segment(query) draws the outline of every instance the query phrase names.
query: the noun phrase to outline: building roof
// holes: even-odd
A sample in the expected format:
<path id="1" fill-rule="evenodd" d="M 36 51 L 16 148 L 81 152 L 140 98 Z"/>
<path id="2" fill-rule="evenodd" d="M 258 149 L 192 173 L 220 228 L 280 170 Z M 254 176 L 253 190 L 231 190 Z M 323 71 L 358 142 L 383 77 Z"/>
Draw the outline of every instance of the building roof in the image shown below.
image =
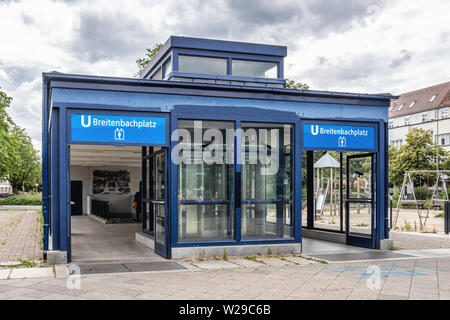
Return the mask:
<path id="1" fill-rule="evenodd" d="M 56 72 L 42 73 L 44 84 L 53 87 L 77 89 L 141 92 L 152 93 L 191 94 L 199 96 L 210 96 L 236 98 L 275 100 L 298 102 L 325 103 L 333 103 L 355 105 L 361 105 L 379 107 L 385 107 L 386 102 L 396 97 L 389 94 L 372 94 L 307 90 L 303 90 L 283 88 L 254 87 L 235 85 L 225 85 L 176 81 L 156 80 L 137 78 L 128 78 L 82 75 L 67 74 Z"/>
<path id="2" fill-rule="evenodd" d="M 391 105 L 389 113 L 389 118 L 393 118 L 427 111 L 443 107 L 450 105 L 450 81 L 448 82 L 425 88 L 402 94 L 396 99 L 391 100 Z"/>
<path id="3" fill-rule="evenodd" d="M 154 66 L 158 64 L 165 55 L 173 48 L 190 49 L 209 51 L 217 51 L 259 55 L 268 56 L 281 57 L 283 58 L 287 56 L 287 47 L 285 46 L 242 42 L 210 39 L 176 36 L 170 36 L 163 46 L 151 60 L 147 66 L 141 71 L 140 76 L 145 77 Z"/>
<path id="4" fill-rule="evenodd" d="M 314 168 L 340 168 L 340 163 L 327 153 L 326 153 L 314 164 Z"/>

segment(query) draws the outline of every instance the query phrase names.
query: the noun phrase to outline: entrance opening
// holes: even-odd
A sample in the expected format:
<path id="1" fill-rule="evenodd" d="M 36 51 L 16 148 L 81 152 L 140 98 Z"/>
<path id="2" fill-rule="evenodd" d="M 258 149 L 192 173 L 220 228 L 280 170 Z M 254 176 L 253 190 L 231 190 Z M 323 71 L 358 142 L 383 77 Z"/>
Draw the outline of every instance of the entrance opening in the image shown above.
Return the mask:
<path id="1" fill-rule="evenodd" d="M 319 150 L 303 152 L 303 164 L 302 173 L 303 177 L 302 204 L 302 225 L 305 231 L 305 236 L 320 234 L 319 238 L 344 243 L 367 247 L 374 247 L 373 237 L 375 208 L 374 194 L 375 186 L 374 154 L 361 152 L 342 152 Z M 316 230 L 320 233 L 310 232 Z"/>
<path id="2" fill-rule="evenodd" d="M 140 244 L 135 240 L 136 232 L 142 231 L 142 201 L 141 197 L 142 173 L 142 147 L 130 146 L 122 147 L 102 145 L 83 145 L 75 144 L 70 146 L 71 212 L 71 233 L 72 261 L 80 262 L 87 261 L 101 261 L 145 259 L 158 257 L 153 250 Z"/>

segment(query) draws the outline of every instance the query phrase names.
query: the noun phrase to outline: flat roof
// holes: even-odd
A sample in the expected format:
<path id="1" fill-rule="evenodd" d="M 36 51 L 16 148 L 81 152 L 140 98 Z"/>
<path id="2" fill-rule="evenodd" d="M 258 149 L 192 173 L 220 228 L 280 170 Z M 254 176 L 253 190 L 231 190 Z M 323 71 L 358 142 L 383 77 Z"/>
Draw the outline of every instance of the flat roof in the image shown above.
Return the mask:
<path id="1" fill-rule="evenodd" d="M 49 84 L 53 87 L 77 89 L 120 91 L 188 95 L 211 96 L 235 98 L 274 100 L 305 102 L 325 103 L 356 104 L 379 106 L 379 102 L 384 101 L 389 101 L 398 97 L 388 94 L 379 94 L 357 93 L 291 89 L 285 88 L 279 88 L 217 84 L 146 79 L 138 78 L 127 78 L 71 74 L 67 74 L 56 72 L 43 73 L 44 83 Z M 386 108 L 390 105 L 386 103 Z"/>
<path id="2" fill-rule="evenodd" d="M 244 42 L 211 39 L 177 36 L 170 36 L 163 46 L 151 60 L 149 63 L 141 72 L 142 77 L 147 75 L 150 70 L 173 48 L 188 49 L 222 52 L 228 52 L 246 54 L 270 56 L 283 58 L 287 56 L 287 46 L 265 44 Z"/>

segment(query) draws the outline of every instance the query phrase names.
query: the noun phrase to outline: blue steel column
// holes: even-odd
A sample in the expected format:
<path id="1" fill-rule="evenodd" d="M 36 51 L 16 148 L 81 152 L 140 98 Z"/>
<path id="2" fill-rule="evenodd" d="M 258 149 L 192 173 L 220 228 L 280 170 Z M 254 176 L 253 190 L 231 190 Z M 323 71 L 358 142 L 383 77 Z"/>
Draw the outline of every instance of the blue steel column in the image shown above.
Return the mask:
<path id="1" fill-rule="evenodd" d="M 42 99 L 42 203 L 43 225 L 43 250 L 46 251 L 48 250 L 49 224 L 49 196 L 48 173 L 49 173 L 48 166 L 48 95 L 46 79 L 43 76 Z"/>
<path id="2" fill-rule="evenodd" d="M 378 130 L 378 151 L 376 157 L 376 168 L 377 172 L 376 181 L 376 202 L 377 200 L 376 211 L 377 214 L 376 219 L 376 248 L 380 248 L 380 240 L 385 239 L 385 216 L 387 211 L 386 208 L 386 186 L 385 184 L 387 179 L 386 177 L 387 173 L 385 165 L 385 157 L 386 149 L 385 130 L 383 121 L 379 121 Z"/>
<path id="3" fill-rule="evenodd" d="M 60 250 L 60 229 L 59 225 L 60 217 L 60 209 L 59 186 L 60 181 L 59 176 L 59 152 L 60 154 L 59 145 L 59 136 L 60 138 L 59 129 L 60 125 L 59 108 L 52 108 L 51 141 L 51 154 L 50 152 L 51 160 L 51 185 L 50 183 L 51 191 L 51 215 L 52 246 L 52 250 Z"/>
<path id="4" fill-rule="evenodd" d="M 295 123 L 294 130 L 293 148 L 294 152 L 293 162 L 291 165 L 293 166 L 294 178 L 293 208 L 294 216 L 294 226 L 295 240 L 302 243 L 302 138 L 301 140 L 303 129 L 301 125 L 301 120 L 299 117 Z"/>
<path id="5" fill-rule="evenodd" d="M 66 134 L 67 130 L 66 115 L 66 109 L 61 107 L 59 115 L 59 130 L 59 184 L 59 217 L 60 221 L 59 225 L 60 231 L 60 251 L 68 251 L 68 260 L 70 261 L 69 235 L 70 229 L 69 231 L 68 216 L 69 212 L 68 207 L 69 201 L 67 192 L 68 190 L 67 186 L 68 182 L 68 168 L 67 145 Z"/>
<path id="6" fill-rule="evenodd" d="M 384 127 L 385 141 L 384 140 L 385 146 L 385 154 L 384 158 L 385 170 L 385 182 L 386 190 L 384 198 L 385 200 L 384 209 L 385 207 L 385 222 L 384 233 L 385 239 L 389 239 L 389 210 L 388 206 L 389 202 L 388 196 L 389 190 L 389 181 L 388 177 L 389 167 L 389 136 L 388 131 L 389 133 L 388 127 L 384 121 L 383 123 Z"/>

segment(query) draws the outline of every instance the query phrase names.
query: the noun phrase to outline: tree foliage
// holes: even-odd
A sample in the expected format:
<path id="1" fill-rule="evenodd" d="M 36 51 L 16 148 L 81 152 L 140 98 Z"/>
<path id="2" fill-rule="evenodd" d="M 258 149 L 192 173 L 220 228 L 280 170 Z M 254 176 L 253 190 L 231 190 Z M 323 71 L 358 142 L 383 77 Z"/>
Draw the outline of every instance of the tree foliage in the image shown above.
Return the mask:
<path id="1" fill-rule="evenodd" d="M 14 123 L 8 114 L 7 109 L 10 105 L 12 98 L 6 95 L 7 94 L 0 90 L 0 180 L 4 179 L 7 173 L 9 168 L 14 164 L 14 159 L 11 158 L 10 150 L 11 148 L 11 141 L 9 133 L 10 128 L 14 125 Z"/>
<path id="2" fill-rule="evenodd" d="M 40 160 L 37 153 L 32 144 L 31 138 L 29 137 L 24 129 L 14 126 L 11 131 L 12 150 L 10 150 L 15 160 L 15 165 L 8 169 L 7 178 L 13 189 L 14 194 L 17 194 L 20 189 L 28 190 L 33 189 L 36 183 L 41 184 L 41 170 Z"/>
<path id="3" fill-rule="evenodd" d="M 140 73 L 147 65 L 150 61 L 157 53 L 163 46 L 163 44 L 159 43 L 157 43 L 150 49 L 147 48 L 146 51 L 145 56 L 136 60 L 136 63 L 138 67 L 138 71 L 137 74 L 141 74 Z"/>
<path id="4" fill-rule="evenodd" d="M 41 185 L 41 165 L 39 157 L 33 146 L 30 138 L 25 131 L 16 125 L 6 111 L 12 100 L 6 93 L 0 90 L 0 181 L 8 180 L 13 188 L 13 192 L 17 194 L 19 190 L 29 190 L 34 189 L 36 183 Z"/>
<path id="5" fill-rule="evenodd" d="M 286 88 L 302 90 L 309 90 L 309 86 L 306 84 L 301 83 L 297 82 L 293 81 L 295 80 L 290 80 L 288 79 L 286 83 Z"/>
<path id="6" fill-rule="evenodd" d="M 436 145 L 432 140 L 432 136 L 429 131 L 419 128 L 413 128 L 406 136 L 406 143 L 397 150 L 391 146 L 389 150 L 389 179 L 391 184 L 400 185 L 403 181 L 405 171 L 418 170 L 436 170 L 437 154 L 439 154 L 440 169 L 446 169 L 440 165 L 448 163 L 449 155 L 442 147 Z M 414 181 L 416 185 L 419 181 Z M 417 175 L 417 179 L 421 178 Z"/>

